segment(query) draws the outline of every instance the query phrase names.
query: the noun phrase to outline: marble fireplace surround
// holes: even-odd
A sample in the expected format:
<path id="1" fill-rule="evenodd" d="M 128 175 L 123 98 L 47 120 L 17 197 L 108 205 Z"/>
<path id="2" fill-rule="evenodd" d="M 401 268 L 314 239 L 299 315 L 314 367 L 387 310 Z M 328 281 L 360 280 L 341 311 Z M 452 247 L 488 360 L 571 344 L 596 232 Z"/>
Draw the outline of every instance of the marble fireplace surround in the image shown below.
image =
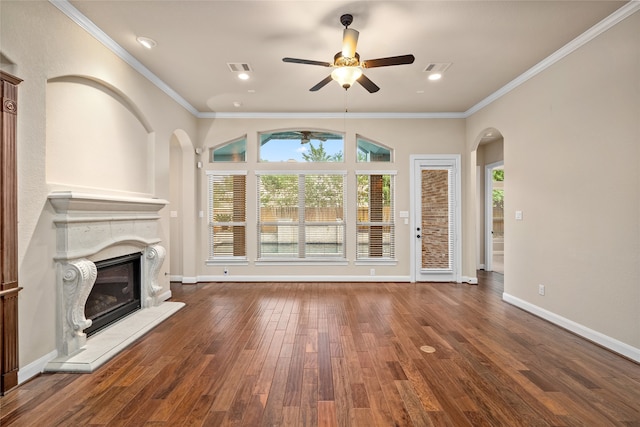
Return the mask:
<path id="1" fill-rule="evenodd" d="M 159 211 L 169 203 L 164 199 L 112 196 L 69 191 L 57 191 L 49 194 L 48 198 L 55 211 L 54 223 L 56 230 L 56 253 L 54 260 L 56 267 L 57 317 L 56 321 L 57 349 L 58 356 L 46 365 L 45 372 L 92 372 L 133 342 L 183 307 L 183 303 L 165 301 L 171 297 L 171 291 L 162 292 L 162 287 L 158 285 L 158 275 L 166 254 L 159 235 Z M 84 307 L 97 275 L 95 262 L 133 253 L 141 253 L 141 308 L 88 338 L 83 331 L 92 324 L 84 315 Z"/>

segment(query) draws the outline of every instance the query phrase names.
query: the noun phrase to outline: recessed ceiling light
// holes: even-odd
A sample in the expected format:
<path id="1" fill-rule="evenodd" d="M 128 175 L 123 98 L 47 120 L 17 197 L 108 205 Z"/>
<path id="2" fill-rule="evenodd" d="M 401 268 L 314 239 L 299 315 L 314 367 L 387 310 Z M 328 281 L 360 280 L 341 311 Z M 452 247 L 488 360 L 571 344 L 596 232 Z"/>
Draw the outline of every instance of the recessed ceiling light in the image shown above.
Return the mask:
<path id="1" fill-rule="evenodd" d="M 239 108 L 242 106 L 242 102 L 238 101 L 234 101 L 233 104 L 234 107 Z"/>
<path id="2" fill-rule="evenodd" d="M 139 36 L 136 40 L 144 47 L 148 49 L 150 49 L 156 46 L 157 45 L 156 41 L 152 39 L 147 37 Z"/>
<path id="3" fill-rule="evenodd" d="M 427 65 L 423 71 L 428 74 L 428 79 L 432 81 L 436 81 L 442 78 L 443 75 L 453 63 L 440 63 L 432 62 Z"/>
<path id="4" fill-rule="evenodd" d="M 238 76 L 239 79 L 244 80 L 248 80 L 250 77 L 248 73 L 239 73 Z"/>
<path id="5" fill-rule="evenodd" d="M 426 91 L 422 90 L 417 90 L 416 93 L 418 94 L 422 94 Z"/>
<path id="6" fill-rule="evenodd" d="M 256 92 L 255 89 L 248 89 L 248 93 L 255 93 Z"/>

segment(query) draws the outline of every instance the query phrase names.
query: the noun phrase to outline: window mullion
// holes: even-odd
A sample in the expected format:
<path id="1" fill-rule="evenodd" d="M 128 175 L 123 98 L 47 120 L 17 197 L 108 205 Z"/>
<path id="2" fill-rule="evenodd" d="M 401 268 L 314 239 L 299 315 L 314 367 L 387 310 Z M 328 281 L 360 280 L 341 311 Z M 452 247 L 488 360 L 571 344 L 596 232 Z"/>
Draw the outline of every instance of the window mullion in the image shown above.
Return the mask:
<path id="1" fill-rule="evenodd" d="M 298 177 L 298 245 L 298 258 L 305 258 L 306 254 L 306 239 L 305 206 L 306 201 L 305 196 L 305 174 L 299 174 Z"/>

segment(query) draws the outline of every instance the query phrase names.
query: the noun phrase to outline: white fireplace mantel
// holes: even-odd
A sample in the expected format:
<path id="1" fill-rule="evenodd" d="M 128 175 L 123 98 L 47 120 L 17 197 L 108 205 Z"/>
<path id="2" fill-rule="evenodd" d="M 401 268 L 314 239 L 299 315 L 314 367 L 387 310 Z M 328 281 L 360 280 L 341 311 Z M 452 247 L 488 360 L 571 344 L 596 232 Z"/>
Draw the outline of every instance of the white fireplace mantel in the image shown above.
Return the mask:
<path id="1" fill-rule="evenodd" d="M 54 220 L 57 231 L 57 248 L 56 260 L 64 260 L 91 257 L 110 247 L 130 243 L 142 247 L 156 244 L 160 241 L 158 229 L 159 211 L 169 203 L 164 199 L 111 196 L 65 191 L 51 193 L 48 198 L 56 213 Z"/>
<path id="2" fill-rule="evenodd" d="M 159 211 L 169 203 L 162 199 L 103 195 L 68 191 L 51 192 L 48 198 L 55 211 L 54 222 L 56 229 L 56 252 L 54 259 L 57 265 L 57 291 L 58 297 L 57 312 L 59 329 L 57 335 L 59 357 L 49 362 L 44 371 L 91 372 L 136 339 L 183 307 L 183 303 L 164 301 L 171 297 L 171 292 L 160 293 L 157 277 L 165 256 L 165 249 L 160 244 Z M 141 309 L 88 338 L 83 331 L 92 324 L 84 317 L 85 303 L 96 278 L 94 262 L 141 251 Z"/>
<path id="3" fill-rule="evenodd" d="M 107 215 L 110 212 L 121 215 L 127 212 L 134 212 L 138 213 L 151 212 L 157 212 L 169 203 L 163 199 L 152 198 L 130 197 L 94 194 L 71 191 L 58 191 L 50 193 L 48 197 L 56 212 L 64 214 L 69 213 L 79 214 L 83 212 L 87 213 Z"/>

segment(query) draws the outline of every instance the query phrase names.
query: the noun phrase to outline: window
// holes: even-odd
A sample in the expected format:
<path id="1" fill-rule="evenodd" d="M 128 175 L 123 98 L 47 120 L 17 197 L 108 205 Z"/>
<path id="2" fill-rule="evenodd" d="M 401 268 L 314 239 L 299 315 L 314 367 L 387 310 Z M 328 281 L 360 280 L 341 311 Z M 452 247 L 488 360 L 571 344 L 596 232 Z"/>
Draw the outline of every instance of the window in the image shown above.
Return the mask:
<path id="1" fill-rule="evenodd" d="M 282 172 L 272 173 L 257 173 L 258 189 L 258 258 L 264 260 L 268 259 L 291 260 L 345 260 L 345 172 L 305 172 L 286 173 Z"/>
<path id="2" fill-rule="evenodd" d="M 243 137 L 210 149 L 210 162 L 246 162 L 246 137 Z"/>
<path id="3" fill-rule="evenodd" d="M 380 173 L 374 172 L 357 172 L 357 179 L 357 260 L 364 260 L 395 259 L 395 229 L 394 194 L 394 174 L 387 172 Z"/>
<path id="4" fill-rule="evenodd" d="M 361 163 L 378 162 L 392 162 L 392 150 L 389 148 L 382 145 L 363 138 L 357 135 L 357 161 Z"/>
<path id="5" fill-rule="evenodd" d="M 264 133 L 260 134 L 259 138 L 260 142 L 260 162 L 344 162 L 344 140 L 343 135 L 323 131 L 297 130 L 295 131 L 288 131 Z"/>
<path id="6" fill-rule="evenodd" d="M 208 208 L 209 230 L 209 260 L 215 260 L 242 259 L 246 259 L 246 176 L 244 172 L 237 174 L 226 174 L 218 172 L 208 172 L 208 183 L 209 197 Z"/>

